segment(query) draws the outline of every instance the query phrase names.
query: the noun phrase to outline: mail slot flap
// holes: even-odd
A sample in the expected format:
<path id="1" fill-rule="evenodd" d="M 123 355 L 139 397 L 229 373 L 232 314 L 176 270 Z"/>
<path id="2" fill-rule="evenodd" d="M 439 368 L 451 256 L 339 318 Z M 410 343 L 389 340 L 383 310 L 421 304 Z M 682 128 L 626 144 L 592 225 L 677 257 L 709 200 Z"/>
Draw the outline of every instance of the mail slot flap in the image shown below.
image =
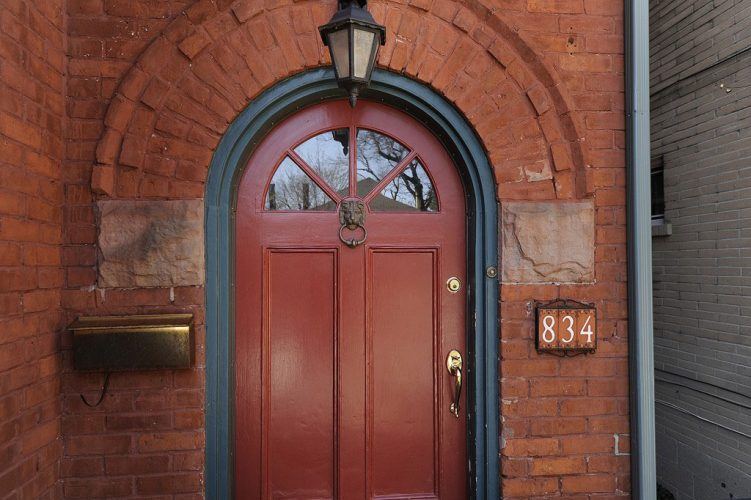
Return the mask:
<path id="1" fill-rule="evenodd" d="M 162 314 L 160 315 L 102 316 L 80 317 L 68 327 L 73 333 L 74 369 L 81 370 L 112 371 L 191 368 L 194 358 L 193 314 Z"/>

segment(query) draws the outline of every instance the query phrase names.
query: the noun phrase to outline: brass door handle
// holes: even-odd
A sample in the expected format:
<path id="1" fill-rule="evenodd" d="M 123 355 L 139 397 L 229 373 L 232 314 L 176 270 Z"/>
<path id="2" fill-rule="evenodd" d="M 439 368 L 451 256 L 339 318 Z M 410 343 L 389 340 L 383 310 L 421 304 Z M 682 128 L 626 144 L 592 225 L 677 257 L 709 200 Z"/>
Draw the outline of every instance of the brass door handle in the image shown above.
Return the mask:
<path id="1" fill-rule="evenodd" d="M 455 384 L 453 397 L 453 401 L 451 402 L 449 410 L 456 418 L 459 418 L 461 389 L 462 387 L 462 355 L 456 350 L 451 350 L 447 357 L 446 363 L 448 371 L 451 375 L 455 377 Z"/>

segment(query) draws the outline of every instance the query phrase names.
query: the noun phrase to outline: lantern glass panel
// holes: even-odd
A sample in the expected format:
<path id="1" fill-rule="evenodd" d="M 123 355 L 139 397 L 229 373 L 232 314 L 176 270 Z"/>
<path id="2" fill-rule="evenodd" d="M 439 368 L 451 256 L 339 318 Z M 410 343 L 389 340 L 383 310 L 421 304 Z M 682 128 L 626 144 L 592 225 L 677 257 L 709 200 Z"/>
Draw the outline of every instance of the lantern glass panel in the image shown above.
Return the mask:
<path id="1" fill-rule="evenodd" d="M 346 78 L 350 77 L 349 39 L 349 30 L 347 26 L 339 30 L 331 32 L 328 36 L 331 55 L 339 78 Z"/>
<path id="2" fill-rule="evenodd" d="M 375 41 L 375 33 L 373 32 L 355 28 L 354 31 L 354 45 L 353 49 L 354 55 L 354 69 L 353 76 L 357 78 L 366 79 L 368 72 L 368 66 L 370 61 L 371 55 Z"/>

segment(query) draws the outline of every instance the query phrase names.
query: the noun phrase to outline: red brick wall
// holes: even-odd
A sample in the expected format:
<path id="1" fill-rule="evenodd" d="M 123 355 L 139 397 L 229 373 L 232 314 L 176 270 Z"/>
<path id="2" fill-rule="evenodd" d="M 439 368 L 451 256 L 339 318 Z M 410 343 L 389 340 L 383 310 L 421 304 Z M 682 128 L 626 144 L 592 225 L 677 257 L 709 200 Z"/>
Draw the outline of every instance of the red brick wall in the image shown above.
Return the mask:
<path id="1" fill-rule="evenodd" d="M 60 498 L 59 469 L 62 447 L 60 439 L 60 374 L 59 331 L 63 321 L 60 300 L 63 272 L 61 264 L 61 247 L 64 193 L 60 167 L 63 156 L 65 43 L 63 0 L 4 0 L 0 5 L 0 493 L 3 498 Z"/>
<path id="2" fill-rule="evenodd" d="M 622 4 L 619 0 L 464 0 L 372 0 L 370 8 L 391 34 L 378 63 L 432 86 L 457 105 L 477 131 L 496 171 L 500 200 L 596 200 L 596 283 L 592 285 L 503 285 L 501 299 L 502 480 L 505 497 L 615 498 L 629 496 L 627 379 Z M 66 190 L 64 306 L 69 320 L 79 313 L 122 313 L 189 310 L 197 313 L 198 361 L 194 371 L 115 374 L 102 407 L 90 409 L 80 403 L 79 392 L 94 398 L 101 377 L 72 373 L 67 355 L 63 388 L 64 481 L 66 497 L 201 494 L 203 458 L 203 288 L 96 290 L 96 264 L 94 196 L 161 199 L 202 197 L 208 162 L 224 129 L 254 95 L 285 76 L 328 62 L 314 29 L 333 13 L 334 1 L 166 1 L 68 0 L 70 66 L 66 101 L 69 120 L 64 175 Z M 563 297 L 597 302 L 601 324 L 597 355 L 564 359 L 539 355 L 533 349 L 532 301 Z"/>
<path id="3" fill-rule="evenodd" d="M 67 152 L 65 165 L 66 203 L 64 263 L 66 270 L 64 300 L 68 323 L 80 314 L 133 314 L 157 311 L 195 311 L 199 345 L 202 350 L 203 314 L 203 290 L 192 288 L 96 291 L 96 242 L 95 210 L 90 185 L 96 146 L 104 128 L 106 110 L 116 88 L 139 54 L 177 17 L 191 4 L 193 0 L 67 0 L 69 69 L 66 101 L 69 124 L 66 137 Z M 73 372 L 69 353 L 70 337 L 67 332 L 63 336 L 64 357 L 62 430 L 65 448 L 61 471 L 65 498 L 122 497 L 201 492 L 200 473 L 203 462 L 203 360 L 199 351 L 197 368 L 190 371 L 168 371 L 112 374 L 107 395 L 99 408 L 89 408 L 79 399 L 82 392 L 89 400 L 96 401 L 103 379 L 101 374 L 79 374 Z"/>

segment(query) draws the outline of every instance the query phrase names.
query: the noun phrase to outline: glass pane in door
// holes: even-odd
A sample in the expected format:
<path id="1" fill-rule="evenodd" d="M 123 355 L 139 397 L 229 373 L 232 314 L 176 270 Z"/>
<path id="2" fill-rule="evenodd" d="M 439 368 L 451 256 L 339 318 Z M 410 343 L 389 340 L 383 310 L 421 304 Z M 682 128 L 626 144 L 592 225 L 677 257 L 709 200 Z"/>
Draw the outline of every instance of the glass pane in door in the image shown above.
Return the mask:
<path id="1" fill-rule="evenodd" d="M 370 202 L 371 209 L 378 211 L 426 211 L 431 212 L 439 210 L 436 194 L 431 180 L 425 169 L 418 159 L 415 159 L 391 182 L 375 197 Z"/>
<path id="2" fill-rule="evenodd" d="M 372 130 L 359 129 L 357 133 L 356 147 L 357 151 L 357 194 L 362 197 L 366 195 L 394 168 L 408 155 L 409 149 L 398 141 L 388 136 Z"/>
<path id="3" fill-rule="evenodd" d="M 349 176 L 349 128 L 341 128 L 319 134 L 298 145 L 294 150 L 305 162 L 314 171 L 335 191 L 344 196 L 348 195 Z"/>
<path id="4" fill-rule="evenodd" d="M 333 211 L 337 207 L 334 203 L 315 182 L 288 157 L 285 158 L 275 172 L 269 185 L 266 197 L 265 208 L 272 211 L 304 211 L 308 210 L 317 211 Z"/>

